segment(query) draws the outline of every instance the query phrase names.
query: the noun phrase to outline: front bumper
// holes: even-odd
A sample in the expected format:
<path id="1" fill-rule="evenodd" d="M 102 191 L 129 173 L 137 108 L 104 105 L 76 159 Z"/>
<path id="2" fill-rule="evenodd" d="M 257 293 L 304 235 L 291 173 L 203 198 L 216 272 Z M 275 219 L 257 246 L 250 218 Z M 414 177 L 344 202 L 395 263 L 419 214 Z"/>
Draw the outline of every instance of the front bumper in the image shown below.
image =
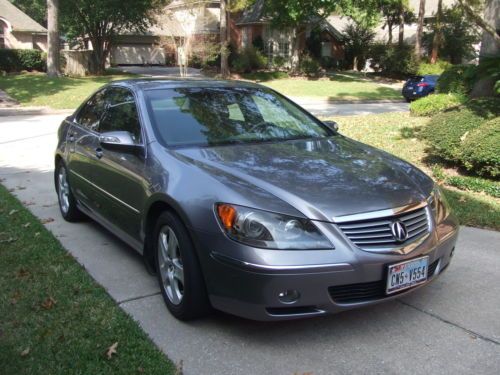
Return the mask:
<path id="1" fill-rule="evenodd" d="M 449 264 L 455 245 L 458 234 L 458 225 L 452 216 L 437 226 L 425 241 L 409 254 L 380 254 L 367 252 L 357 248 L 344 238 L 339 238 L 335 245 L 335 250 L 288 251 L 247 248 L 224 237 L 200 232 L 195 233 L 199 244 L 210 244 L 202 247 L 199 252 L 210 300 L 214 308 L 228 313 L 255 320 L 268 321 L 293 319 L 339 312 L 360 307 L 368 306 L 403 296 L 435 280 Z M 429 269 L 433 268 L 426 282 L 415 287 L 387 296 L 383 287 L 388 265 L 421 256 L 429 255 Z M 346 302 L 335 293 L 335 286 L 346 286 L 359 293 L 360 288 L 371 288 L 368 294 L 362 294 L 367 297 Z M 283 303 L 279 296 L 288 291 L 297 291 L 300 297 L 293 303 Z"/>

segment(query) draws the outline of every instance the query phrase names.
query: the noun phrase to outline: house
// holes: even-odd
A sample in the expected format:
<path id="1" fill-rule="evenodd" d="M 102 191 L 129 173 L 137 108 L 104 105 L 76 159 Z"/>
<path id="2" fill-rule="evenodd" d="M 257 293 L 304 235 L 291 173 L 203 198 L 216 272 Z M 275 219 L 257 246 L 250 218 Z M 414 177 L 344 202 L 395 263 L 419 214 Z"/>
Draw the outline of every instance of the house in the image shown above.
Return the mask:
<path id="1" fill-rule="evenodd" d="M 7 0 L 0 0 L 0 48 L 17 49 L 38 49 L 43 51 L 47 51 L 47 29 L 35 21 Z"/>
<path id="2" fill-rule="evenodd" d="M 320 57 L 327 57 L 337 61 L 344 60 L 344 55 L 343 36 L 331 23 L 319 17 L 314 17 L 305 25 L 298 25 L 298 27 L 291 29 L 279 29 L 272 26 L 272 18 L 264 14 L 264 0 L 257 0 L 253 5 L 243 11 L 242 15 L 235 23 L 237 31 L 232 34 L 232 40 L 238 48 L 243 48 L 256 43 L 256 40 L 261 40 L 269 61 L 273 61 L 277 57 L 283 58 L 287 61 L 287 65 L 292 64 L 295 57 L 306 48 L 306 42 L 313 31 L 318 31 L 321 45 Z"/>
<path id="3" fill-rule="evenodd" d="M 438 4 L 439 0 L 426 0 L 424 18 L 424 23 L 429 22 L 435 18 L 438 8 Z M 404 25 L 404 39 L 406 43 L 414 44 L 416 39 L 417 25 L 416 22 L 409 25 Z M 342 16 L 334 14 L 328 17 L 328 21 L 336 26 L 338 29 L 343 30 L 351 21 L 349 17 Z M 389 36 L 388 28 L 387 28 L 382 21 L 375 29 L 376 34 L 374 39 L 379 42 L 388 42 Z M 420 4 L 420 0 L 409 0 L 409 7 L 417 17 L 418 15 Z M 442 0 L 442 6 L 448 8 L 457 3 L 457 0 Z M 393 34 L 393 43 L 398 42 L 398 26 L 396 25 L 392 32 Z"/>
<path id="4" fill-rule="evenodd" d="M 110 53 L 110 61 L 112 65 L 136 65 L 141 64 L 162 65 L 176 58 L 178 46 L 184 45 L 184 38 L 190 37 L 190 44 L 199 44 L 209 40 L 217 43 L 219 37 L 220 1 L 192 1 L 188 2 L 176 0 L 165 7 L 164 12 L 157 15 L 157 24 L 152 26 L 144 33 L 137 33 L 123 34 L 117 37 Z"/>

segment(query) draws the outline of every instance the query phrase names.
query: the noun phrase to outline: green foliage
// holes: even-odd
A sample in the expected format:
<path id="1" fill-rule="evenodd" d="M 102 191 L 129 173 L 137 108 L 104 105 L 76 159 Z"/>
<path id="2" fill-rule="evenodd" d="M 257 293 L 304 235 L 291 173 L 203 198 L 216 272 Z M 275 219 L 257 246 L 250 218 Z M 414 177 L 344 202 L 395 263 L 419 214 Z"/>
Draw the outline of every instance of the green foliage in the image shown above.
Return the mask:
<path id="1" fill-rule="evenodd" d="M 264 69 L 267 65 L 268 61 L 267 57 L 263 55 L 261 51 L 252 46 L 249 46 L 235 54 L 235 57 L 231 59 L 232 68 L 235 72 L 244 73 L 248 73 L 254 70 Z"/>
<path id="2" fill-rule="evenodd" d="M 277 69 L 281 69 L 284 68 L 288 60 L 285 57 L 281 56 L 275 56 L 273 59 L 272 63 L 273 67 Z"/>
<path id="3" fill-rule="evenodd" d="M 248 73 L 242 75 L 243 78 L 249 80 L 261 82 L 271 81 L 289 78 L 289 74 L 287 72 L 279 71 L 264 71 L 260 72 L 256 72 Z"/>
<path id="4" fill-rule="evenodd" d="M 431 116 L 443 111 L 462 104 L 466 101 L 466 97 L 459 94 L 449 93 L 451 94 L 435 94 L 426 96 L 415 101 L 410 104 L 410 113 L 414 116 Z"/>
<path id="5" fill-rule="evenodd" d="M 421 62 L 419 65 L 417 73 L 419 75 L 438 75 L 442 74 L 445 70 L 451 67 L 451 63 L 448 62 L 444 60 L 438 60 L 436 63 L 432 64 L 428 62 Z"/>
<path id="6" fill-rule="evenodd" d="M 465 95 L 469 94 L 477 77 L 477 66 L 464 64 L 460 65 L 454 65 L 446 69 L 441 75 L 437 82 L 436 91 L 440 93 L 455 93 Z"/>
<path id="7" fill-rule="evenodd" d="M 396 45 L 387 46 L 387 45 L 376 44 L 371 46 L 369 55 L 372 59 L 372 66 L 375 70 L 380 71 L 387 75 L 394 76 L 407 76 L 416 74 L 419 66 L 418 61 L 414 53 L 414 47 L 409 45 L 404 44 L 400 46 Z"/>
<path id="8" fill-rule="evenodd" d="M 500 116 L 486 122 L 479 127 L 469 133 L 465 138 L 461 155 L 461 161 L 467 169 L 481 175 L 496 177 L 500 177 Z"/>
<path id="9" fill-rule="evenodd" d="M 438 55 L 454 64 L 459 64 L 465 59 L 471 59 L 477 56 L 474 45 L 478 43 L 481 39 L 481 35 L 474 22 L 467 17 L 463 9 L 460 5 L 456 4 L 450 8 L 443 8 L 441 23 L 442 41 Z M 437 26 L 435 17 L 428 25 L 428 31 L 424 34 L 423 43 L 429 54 L 431 53 L 434 36 Z"/>
<path id="10" fill-rule="evenodd" d="M 264 52 L 265 48 L 264 42 L 263 38 L 259 35 L 260 36 L 255 37 L 252 42 L 253 47 L 257 49 L 262 52 Z"/>
<path id="11" fill-rule="evenodd" d="M 308 55 L 304 55 L 300 57 L 299 67 L 299 71 L 309 77 L 315 77 L 319 75 L 321 68 L 321 67 L 318 61 L 312 57 Z"/>
<path id="12" fill-rule="evenodd" d="M 32 18 L 37 22 L 45 26 L 47 25 L 47 0 L 8 0 L 11 2 L 17 7 Z"/>
<path id="13" fill-rule="evenodd" d="M 322 39 L 321 30 L 318 28 L 314 28 L 311 32 L 309 36 L 306 40 L 306 49 L 309 55 L 318 60 L 321 59 Z"/>
<path id="14" fill-rule="evenodd" d="M 23 50 L 21 49 L 0 49 L 0 71 L 12 72 L 16 72 L 24 70 L 31 71 L 44 71 L 46 68 L 46 58 L 40 50 L 28 49 Z"/>
<path id="15" fill-rule="evenodd" d="M 477 69 L 477 74 L 479 78 L 487 78 L 491 79 L 495 82 L 494 87 L 494 92 L 496 95 L 500 95 L 500 56 L 483 56 L 481 59 Z"/>
<path id="16" fill-rule="evenodd" d="M 496 181 L 488 180 L 488 179 L 469 176 L 462 176 L 459 175 L 455 176 L 450 176 L 445 178 L 444 180 L 446 184 L 457 188 L 463 190 L 467 190 L 477 192 L 482 192 L 496 198 L 500 198 L 500 182 Z"/>
<path id="17" fill-rule="evenodd" d="M 426 138 L 434 153 L 446 160 L 456 162 L 460 161 L 461 152 L 464 136 L 481 125 L 484 120 L 484 118 L 467 108 L 461 108 L 459 109 L 440 113 L 433 117 L 427 126 L 423 129 L 423 136 Z"/>
<path id="18" fill-rule="evenodd" d="M 375 38 L 375 33 L 371 27 L 367 27 L 360 23 L 353 22 L 353 23 L 348 24 L 344 30 L 345 38 L 345 53 L 347 62 L 356 69 L 362 69 L 365 64 L 370 46 Z"/>

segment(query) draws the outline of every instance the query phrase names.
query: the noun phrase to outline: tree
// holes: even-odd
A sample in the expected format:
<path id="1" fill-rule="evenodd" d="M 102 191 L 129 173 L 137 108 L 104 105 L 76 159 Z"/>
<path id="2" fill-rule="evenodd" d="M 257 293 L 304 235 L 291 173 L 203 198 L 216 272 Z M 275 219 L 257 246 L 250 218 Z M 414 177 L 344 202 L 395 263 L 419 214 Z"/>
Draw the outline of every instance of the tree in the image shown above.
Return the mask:
<path id="1" fill-rule="evenodd" d="M 344 30 L 346 37 L 345 45 L 346 47 L 346 54 L 349 59 L 352 59 L 352 65 L 354 70 L 357 70 L 364 65 L 369 49 L 369 47 L 373 42 L 376 33 L 369 27 L 360 23 L 352 22 Z"/>
<path id="2" fill-rule="evenodd" d="M 484 32 L 489 35 L 492 40 L 498 44 L 500 42 L 500 38 L 498 22 L 498 15 L 500 11 L 500 2 L 497 0 L 457 0 L 469 18 L 475 22 L 477 26 L 481 28 Z M 484 18 L 482 15 L 484 9 Z"/>
<path id="3" fill-rule="evenodd" d="M 228 55 L 228 31 L 227 29 L 228 13 L 226 9 L 226 0 L 220 0 L 220 33 L 221 55 L 221 74 L 223 78 L 227 78 L 229 76 Z"/>
<path id="4" fill-rule="evenodd" d="M 419 59 L 421 56 L 421 48 L 422 44 L 423 28 L 424 24 L 425 8 L 425 0 L 420 0 L 419 7 L 417 26 L 416 40 L 415 45 L 415 54 Z"/>
<path id="5" fill-rule="evenodd" d="M 60 50 L 59 27 L 59 0 L 47 0 L 48 40 L 47 69 L 47 75 L 50 77 L 58 77 L 60 74 Z"/>
<path id="6" fill-rule="evenodd" d="M 10 0 L 13 4 L 27 14 L 36 21 L 44 26 L 47 26 L 47 0 Z"/>
<path id="7" fill-rule="evenodd" d="M 442 0 L 438 0 L 438 7 L 436 16 L 434 36 L 433 40 L 431 56 L 430 61 L 431 64 L 435 64 L 437 62 L 439 49 L 441 46 L 443 34 L 442 36 L 442 23 L 443 13 L 442 4 Z"/>
<path id="8" fill-rule="evenodd" d="M 380 0 L 379 5 L 379 9 L 384 19 L 384 23 L 383 28 L 387 27 L 388 35 L 388 45 L 392 44 L 393 38 L 393 31 L 397 26 L 399 29 L 398 44 L 401 46 L 404 42 L 404 26 L 413 22 L 415 17 L 409 6 L 408 0 Z"/>
<path id="9" fill-rule="evenodd" d="M 61 12 L 62 20 L 67 36 L 74 40 L 83 40 L 88 39 L 92 44 L 92 73 L 103 74 L 105 70 L 105 66 L 111 47 L 116 35 L 127 32 L 144 32 L 149 26 L 155 22 L 155 14 L 162 11 L 168 0 L 137 0 L 124 2 L 123 0 L 66 0 L 61 2 Z"/>

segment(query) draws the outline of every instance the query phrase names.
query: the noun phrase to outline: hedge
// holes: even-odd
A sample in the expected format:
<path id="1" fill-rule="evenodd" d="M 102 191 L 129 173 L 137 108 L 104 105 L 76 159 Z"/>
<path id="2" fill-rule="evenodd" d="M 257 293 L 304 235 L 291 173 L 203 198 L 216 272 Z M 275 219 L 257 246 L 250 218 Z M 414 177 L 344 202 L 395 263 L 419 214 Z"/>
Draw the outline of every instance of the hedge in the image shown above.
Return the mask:
<path id="1" fill-rule="evenodd" d="M 450 94 L 436 94 L 427 96 L 414 101 L 410 105 L 410 111 L 413 116 L 431 116 L 448 109 L 458 106 L 466 101 L 466 97 L 460 94 L 448 93 Z"/>
<path id="2" fill-rule="evenodd" d="M 436 91 L 439 93 L 454 93 L 466 95 L 472 90 L 472 87 L 477 77 L 477 66 L 463 64 L 461 65 L 454 65 L 446 69 L 439 78 L 436 85 Z"/>
<path id="3" fill-rule="evenodd" d="M 461 155 L 461 162 L 466 168 L 480 175 L 485 175 L 495 177 L 500 177 L 500 116 L 484 123 L 479 127 L 467 134 L 463 143 Z"/>
<path id="4" fill-rule="evenodd" d="M 42 51 L 33 49 L 0 49 L 0 71 L 13 72 L 18 72 L 23 70 L 32 71 L 46 71 L 46 56 Z"/>

